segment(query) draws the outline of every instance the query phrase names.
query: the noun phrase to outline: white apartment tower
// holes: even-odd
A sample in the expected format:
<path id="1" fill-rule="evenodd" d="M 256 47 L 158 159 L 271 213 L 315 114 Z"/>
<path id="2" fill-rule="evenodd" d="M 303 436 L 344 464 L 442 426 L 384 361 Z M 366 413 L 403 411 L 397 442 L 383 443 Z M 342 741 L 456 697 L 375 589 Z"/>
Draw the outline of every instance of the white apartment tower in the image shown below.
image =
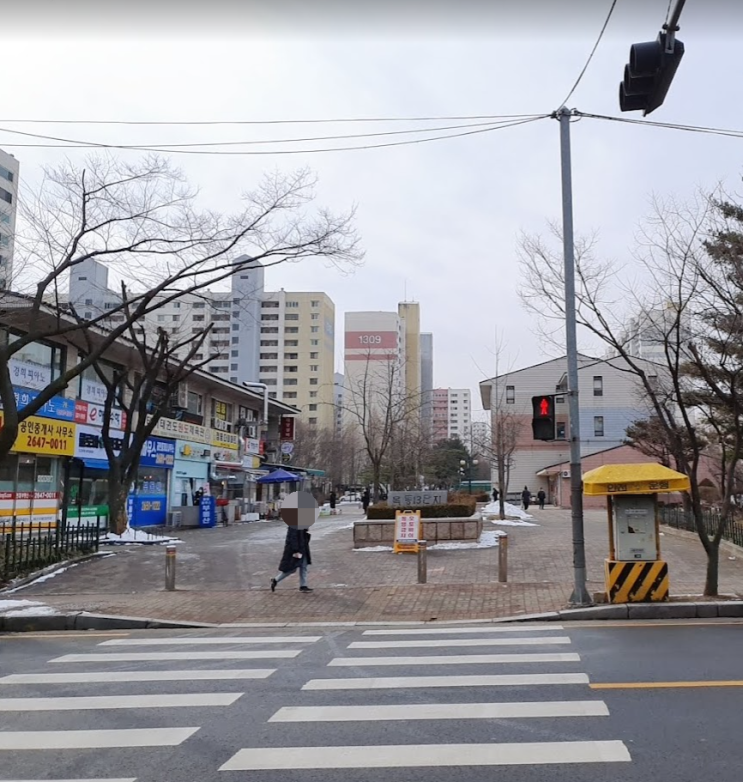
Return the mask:
<path id="1" fill-rule="evenodd" d="M 19 163 L 15 157 L 0 149 L 0 289 L 11 289 L 13 285 L 13 251 L 16 221 L 18 185 L 19 175 Z"/>

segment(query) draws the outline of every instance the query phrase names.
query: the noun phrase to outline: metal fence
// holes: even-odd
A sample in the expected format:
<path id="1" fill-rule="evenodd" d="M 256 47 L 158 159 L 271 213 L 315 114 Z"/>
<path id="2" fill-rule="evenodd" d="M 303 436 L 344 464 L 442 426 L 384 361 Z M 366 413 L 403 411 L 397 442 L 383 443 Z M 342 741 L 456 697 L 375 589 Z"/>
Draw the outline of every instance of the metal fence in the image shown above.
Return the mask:
<path id="1" fill-rule="evenodd" d="M 661 523 L 679 529 L 695 532 L 697 531 L 693 514 L 680 508 L 662 508 L 660 512 Z M 734 519 L 728 523 L 722 538 L 739 546 L 743 546 L 743 524 L 740 520 Z M 712 538 L 718 528 L 721 520 L 721 514 L 717 511 L 709 510 L 703 512 L 703 520 L 705 531 Z"/>
<path id="2" fill-rule="evenodd" d="M 49 524 L 37 523 L 12 523 L 3 527 L 0 536 L 0 583 L 28 574 L 38 569 L 82 555 L 98 551 L 100 530 L 96 525 L 69 523 L 63 528 L 57 526 L 50 528 Z"/>

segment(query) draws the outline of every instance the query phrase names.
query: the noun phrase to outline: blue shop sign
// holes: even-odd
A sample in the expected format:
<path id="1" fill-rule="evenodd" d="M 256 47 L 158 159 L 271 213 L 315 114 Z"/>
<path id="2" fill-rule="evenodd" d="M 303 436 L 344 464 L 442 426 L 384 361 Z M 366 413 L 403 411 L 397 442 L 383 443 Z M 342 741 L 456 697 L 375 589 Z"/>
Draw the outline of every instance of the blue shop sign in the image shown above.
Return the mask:
<path id="1" fill-rule="evenodd" d="M 167 513 L 167 498 L 165 494 L 157 494 L 153 495 L 141 494 L 134 495 L 130 494 L 127 499 L 127 511 L 130 527 L 137 527 L 160 526 L 165 524 Z"/>
<path id="2" fill-rule="evenodd" d="M 199 503 L 199 527 L 215 527 L 217 519 L 216 514 L 216 502 L 214 496 L 210 495 L 203 495 Z"/>
<path id="3" fill-rule="evenodd" d="M 75 401 L 61 396 L 54 396 L 40 408 L 36 415 L 42 417 L 58 420 L 73 422 L 75 421 Z M 16 405 L 19 411 L 27 406 L 37 398 L 40 392 L 33 390 L 13 386 Z M 0 402 L 0 410 L 3 406 Z"/>
<path id="4" fill-rule="evenodd" d="M 176 441 L 157 437 L 151 437 L 146 441 L 140 457 L 140 466 L 145 467 L 158 467 L 171 468 L 174 466 L 176 451 Z"/>

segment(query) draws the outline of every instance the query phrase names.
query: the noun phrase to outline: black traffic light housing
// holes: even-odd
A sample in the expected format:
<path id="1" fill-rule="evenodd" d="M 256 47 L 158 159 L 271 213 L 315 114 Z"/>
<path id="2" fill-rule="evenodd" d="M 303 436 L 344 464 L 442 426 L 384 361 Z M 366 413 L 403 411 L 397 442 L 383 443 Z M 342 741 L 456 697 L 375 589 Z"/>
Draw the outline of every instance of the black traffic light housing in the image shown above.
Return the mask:
<path id="1" fill-rule="evenodd" d="M 555 402 L 555 395 L 542 395 L 532 397 L 533 416 L 532 421 L 533 438 L 536 440 L 547 441 L 556 440 Z"/>
<path id="2" fill-rule="evenodd" d="M 668 32 L 661 32 L 655 41 L 632 44 L 630 51 L 629 63 L 625 65 L 624 78 L 619 87 L 619 98 L 620 108 L 622 112 L 642 110 L 644 117 L 661 106 L 664 101 L 685 50 L 683 43 L 674 37 L 668 46 Z"/>

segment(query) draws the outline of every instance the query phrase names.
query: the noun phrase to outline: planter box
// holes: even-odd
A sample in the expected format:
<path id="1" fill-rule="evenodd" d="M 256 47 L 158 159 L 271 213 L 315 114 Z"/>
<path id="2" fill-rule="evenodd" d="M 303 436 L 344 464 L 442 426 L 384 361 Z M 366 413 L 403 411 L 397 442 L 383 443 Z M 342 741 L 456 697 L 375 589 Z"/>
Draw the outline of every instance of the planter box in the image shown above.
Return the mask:
<path id="1" fill-rule="evenodd" d="M 423 528 L 423 536 L 429 545 L 445 541 L 456 541 L 477 542 L 482 532 L 483 522 L 477 515 L 464 519 L 458 518 L 424 519 L 422 524 Z M 359 548 L 386 545 L 392 546 L 394 541 L 394 532 L 395 524 L 394 520 L 365 520 L 355 522 L 353 528 L 354 548 Z"/>

